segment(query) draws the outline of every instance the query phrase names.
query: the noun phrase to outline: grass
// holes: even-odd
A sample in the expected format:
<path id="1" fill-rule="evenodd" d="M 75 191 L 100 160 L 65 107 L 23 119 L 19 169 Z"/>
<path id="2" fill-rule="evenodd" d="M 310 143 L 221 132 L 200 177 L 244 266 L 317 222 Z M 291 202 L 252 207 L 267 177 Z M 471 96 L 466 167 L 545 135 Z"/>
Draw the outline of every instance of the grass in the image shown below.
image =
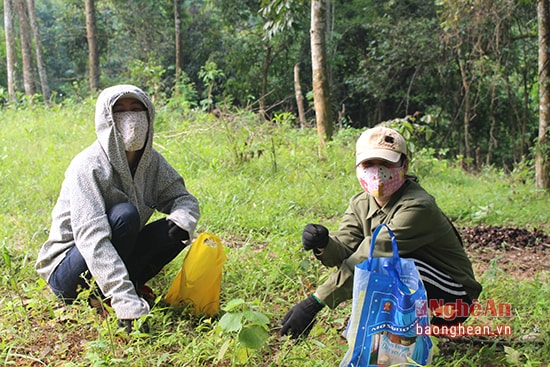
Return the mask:
<path id="1" fill-rule="evenodd" d="M 341 131 L 320 158 L 314 129 L 296 130 L 284 125 L 259 123 L 254 116 L 243 112 L 235 113 L 222 120 L 201 113 L 177 116 L 160 110 L 155 147 L 183 174 L 188 188 L 200 201 L 202 214 L 198 230 L 218 234 L 225 244 L 227 256 L 222 287 L 222 308 L 233 300 L 242 299 L 246 308 L 269 317 L 270 336 L 267 344 L 259 350 L 242 348 L 235 333 L 223 332 L 216 319 L 196 319 L 180 309 L 156 307 L 149 317 L 151 335 L 127 335 L 117 332 L 114 318 L 101 319 L 83 302 L 70 307 L 61 307 L 33 270 L 36 255 L 49 230 L 50 214 L 58 194 L 64 171 L 72 157 L 95 139 L 92 101 L 76 106 L 55 107 L 49 110 L 38 108 L 2 111 L 3 127 L 0 137 L 0 249 L 2 256 L 0 287 L 0 362 L 7 366 L 235 366 L 337 366 L 347 349 L 342 335 L 351 305 L 346 304 L 333 311 L 324 308 L 307 341 L 297 344 L 277 335 L 278 322 L 289 308 L 308 294 L 327 276 L 328 271 L 300 249 L 301 230 L 307 222 L 317 222 L 335 230 L 351 195 L 359 190 L 353 167 L 354 144 L 361 131 L 351 129 Z M 492 168 L 475 175 L 466 174 L 451 163 L 419 154 L 413 167 L 424 185 L 437 199 L 444 211 L 460 225 L 515 225 L 541 229 L 550 234 L 548 217 L 549 195 L 537 196 L 530 184 Z M 512 325 L 514 333 L 505 347 L 495 342 L 466 349 L 445 350 L 434 358 L 434 366 L 546 366 L 550 353 L 538 344 L 521 341 L 521 336 L 536 333 L 539 341 L 549 344 L 550 286 L 548 273 L 541 273 L 534 279 L 512 279 L 494 264 L 485 273 L 477 274 L 484 287 L 482 298 L 512 303 L 515 316 L 509 319 L 482 319 L 475 322 Z M 184 252 L 150 283 L 159 294 L 166 291 L 183 260 Z"/>

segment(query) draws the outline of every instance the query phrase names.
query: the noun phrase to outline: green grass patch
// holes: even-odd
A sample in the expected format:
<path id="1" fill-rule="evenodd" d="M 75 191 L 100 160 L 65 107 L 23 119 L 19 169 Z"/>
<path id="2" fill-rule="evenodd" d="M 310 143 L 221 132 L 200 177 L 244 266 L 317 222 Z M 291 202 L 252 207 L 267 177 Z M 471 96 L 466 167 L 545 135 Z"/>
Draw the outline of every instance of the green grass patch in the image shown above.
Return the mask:
<path id="1" fill-rule="evenodd" d="M 277 335 L 279 321 L 290 307 L 310 293 L 329 272 L 300 248 L 301 231 L 307 222 L 318 222 L 334 230 L 352 195 L 360 190 L 354 172 L 354 147 L 361 130 L 341 130 L 325 151 L 319 152 L 316 131 L 312 129 L 299 130 L 275 123 L 260 123 L 255 115 L 239 111 L 221 120 L 205 114 L 172 115 L 160 110 L 155 145 L 184 177 L 188 188 L 200 201 L 202 215 L 198 230 L 215 233 L 222 238 L 228 255 L 222 286 L 222 308 L 239 300 L 239 309 L 268 316 L 267 335 L 255 327 L 241 340 L 233 333 L 220 327 L 218 319 L 198 319 L 187 316 L 185 310 L 157 306 L 149 316 L 151 335 L 118 334 L 114 318 L 101 319 L 84 303 L 62 308 L 34 271 L 35 256 L 47 237 L 51 211 L 57 198 L 65 169 L 74 155 L 94 141 L 93 103 L 87 102 L 82 105 L 28 110 L 4 110 L 0 147 L 0 246 L 3 262 L 1 267 L 0 358 L 4 365 L 61 366 L 234 366 L 337 366 L 346 351 L 346 341 L 341 337 L 350 309 L 349 303 L 333 311 L 324 308 L 307 341 L 297 344 Z M 418 173 L 421 184 L 434 195 L 444 211 L 460 225 L 514 225 L 550 231 L 548 217 L 550 195 L 536 195 L 533 182 L 524 179 L 525 175 L 508 175 L 492 168 L 475 175 L 468 174 L 450 162 L 434 159 L 425 151 L 416 154 L 412 167 Z M 514 312 L 510 319 L 473 320 L 490 324 L 509 323 L 514 332 L 505 346 L 495 342 L 435 355 L 435 366 L 544 366 L 550 358 L 550 352 L 536 343 L 526 342 L 521 336 L 534 335 L 547 346 L 549 342 L 549 274 L 541 273 L 534 279 L 516 280 L 494 265 L 478 277 L 484 286 L 483 298 L 512 303 Z M 166 291 L 183 260 L 184 252 L 150 283 L 158 293 Z M 260 349 L 242 346 L 257 332 L 268 339 Z"/>

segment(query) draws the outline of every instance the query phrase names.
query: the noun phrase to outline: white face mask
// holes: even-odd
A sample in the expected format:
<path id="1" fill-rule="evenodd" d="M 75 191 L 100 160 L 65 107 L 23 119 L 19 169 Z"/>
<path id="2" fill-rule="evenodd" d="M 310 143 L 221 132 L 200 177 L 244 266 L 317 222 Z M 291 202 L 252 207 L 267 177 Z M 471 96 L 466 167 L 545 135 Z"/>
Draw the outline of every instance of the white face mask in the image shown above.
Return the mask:
<path id="1" fill-rule="evenodd" d="M 126 151 L 138 151 L 144 147 L 148 133 L 148 119 L 146 111 L 137 112 L 133 111 L 125 111 L 123 112 L 117 112 L 113 113 L 113 117 L 116 129 L 122 138 L 124 145 Z"/>

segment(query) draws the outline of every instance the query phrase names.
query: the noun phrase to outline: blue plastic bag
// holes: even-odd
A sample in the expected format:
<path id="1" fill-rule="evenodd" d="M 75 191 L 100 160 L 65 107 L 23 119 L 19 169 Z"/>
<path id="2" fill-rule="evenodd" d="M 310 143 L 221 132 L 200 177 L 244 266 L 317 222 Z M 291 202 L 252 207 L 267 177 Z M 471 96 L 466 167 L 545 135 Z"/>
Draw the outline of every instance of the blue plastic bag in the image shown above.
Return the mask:
<path id="1" fill-rule="evenodd" d="M 428 335 L 417 335 L 419 330 L 425 330 L 429 322 L 426 291 L 413 260 L 399 258 L 397 242 L 393 233 L 386 224 L 381 224 L 375 230 L 372 236 L 369 258 L 355 267 L 352 309 L 352 313 L 345 333 L 349 348 L 339 367 L 393 366 L 412 366 L 411 361 L 424 365 L 431 361 L 432 343 Z M 384 258 L 372 258 L 377 235 L 384 226 L 388 230 L 392 243 L 392 257 Z"/>

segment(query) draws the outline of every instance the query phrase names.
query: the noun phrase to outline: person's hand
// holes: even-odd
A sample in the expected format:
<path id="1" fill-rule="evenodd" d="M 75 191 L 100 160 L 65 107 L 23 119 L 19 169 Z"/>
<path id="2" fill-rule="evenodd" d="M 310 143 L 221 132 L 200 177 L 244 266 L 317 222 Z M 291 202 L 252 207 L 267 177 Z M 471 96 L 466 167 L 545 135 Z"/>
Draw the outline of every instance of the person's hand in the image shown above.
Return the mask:
<path id="1" fill-rule="evenodd" d="M 167 220 L 168 224 L 168 235 L 171 240 L 178 241 L 185 241 L 189 239 L 189 233 L 175 224 L 172 220 Z"/>
<path id="2" fill-rule="evenodd" d="M 119 319 L 118 322 L 118 326 L 128 333 L 132 332 L 134 328 L 134 323 L 135 323 L 139 322 L 133 319 Z M 139 326 L 139 331 L 144 333 L 148 333 L 149 331 L 148 323 L 144 322 Z"/>
<path id="3" fill-rule="evenodd" d="M 316 315 L 324 306 L 320 303 L 311 294 L 309 297 L 297 304 L 286 314 L 281 323 L 282 327 L 280 331 L 280 335 L 285 335 L 290 334 L 292 339 L 296 339 L 302 336 L 306 338 L 314 324 Z"/>
<path id="4" fill-rule="evenodd" d="M 302 239 L 303 248 L 306 250 L 310 250 L 314 249 L 323 248 L 327 246 L 329 239 L 329 232 L 327 228 L 321 225 L 317 224 L 307 224 L 303 230 Z"/>

